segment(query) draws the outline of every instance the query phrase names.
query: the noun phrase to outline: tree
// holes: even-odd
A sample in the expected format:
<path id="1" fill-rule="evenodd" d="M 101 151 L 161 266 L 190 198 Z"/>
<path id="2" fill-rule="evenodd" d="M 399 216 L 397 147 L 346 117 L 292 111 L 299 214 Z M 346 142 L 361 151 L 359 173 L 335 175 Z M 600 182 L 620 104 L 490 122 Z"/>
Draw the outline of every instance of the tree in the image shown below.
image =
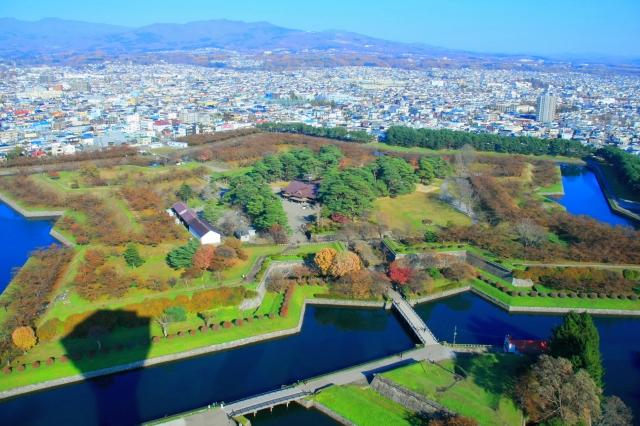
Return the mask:
<path id="1" fill-rule="evenodd" d="M 338 278 L 350 273 L 358 271 L 362 268 L 362 263 L 358 255 L 350 251 L 344 251 L 336 254 L 334 258 L 328 271 L 329 275 L 335 278 Z"/>
<path id="2" fill-rule="evenodd" d="M 331 247 L 327 247 L 320 250 L 315 254 L 314 259 L 315 264 L 323 275 L 327 275 L 335 257 L 337 256 L 337 251 Z"/>
<path id="3" fill-rule="evenodd" d="M 592 317 L 586 313 L 579 313 L 571 312 L 565 316 L 563 323 L 553 329 L 550 341 L 550 353 L 552 356 L 561 357 L 568 359 L 576 370 L 581 369 L 585 369 L 589 374 L 598 386 L 602 386 L 603 369 L 599 345 L 600 341 L 599 337 L 599 333 L 593 322 Z"/>
<path id="4" fill-rule="evenodd" d="M 633 423 L 633 417 L 631 409 L 617 396 L 608 396 L 610 397 L 605 397 L 602 406 L 602 414 L 594 426 L 631 426 Z"/>
<path id="5" fill-rule="evenodd" d="M 286 229 L 278 223 L 275 223 L 269 227 L 269 234 L 273 240 L 277 244 L 286 244 L 288 238 Z"/>
<path id="6" fill-rule="evenodd" d="M 582 421 L 589 424 L 600 416 L 600 390 L 585 370 L 574 372 L 570 361 L 563 358 L 556 358 L 546 355 L 541 355 L 518 385 L 516 391 L 523 407 L 532 421 L 538 423 L 557 418 L 567 425 L 574 425 Z"/>
<path id="7" fill-rule="evenodd" d="M 15 328 L 12 334 L 12 340 L 15 346 L 25 352 L 32 348 L 36 343 L 36 336 L 33 329 L 28 326 L 22 326 Z"/>
<path id="8" fill-rule="evenodd" d="M 221 219 L 224 214 L 225 210 L 224 206 L 217 201 L 213 200 L 207 202 L 204 207 L 202 213 L 203 217 L 207 222 L 211 224 L 215 224 Z"/>
<path id="9" fill-rule="evenodd" d="M 187 268 L 193 265 L 193 258 L 197 250 L 200 245 L 198 241 L 192 238 L 187 244 L 176 248 L 170 251 L 167 256 L 167 262 L 171 267 L 175 269 L 182 268 Z"/>
<path id="10" fill-rule="evenodd" d="M 186 320 L 186 311 L 184 307 L 180 306 L 172 306 L 164 309 L 164 314 L 168 317 L 171 322 L 181 322 Z"/>
<path id="11" fill-rule="evenodd" d="M 216 317 L 215 313 L 204 311 L 198 313 L 198 317 L 203 320 L 204 323 L 207 328 L 211 326 L 213 323 L 213 321 Z"/>
<path id="12" fill-rule="evenodd" d="M 162 331 L 164 337 L 166 338 L 168 334 L 168 326 L 170 325 L 171 321 L 169 317 L 164 313 L 163 313 L 153 318 L 155 319 L 154 320 L 160 327 Z"/>
<path id="13" fill-rule="evenodd" d="M 372 165 L 371 168 L 375 178 L 383 183 L 389 195 L 394 196 L 411 193 L 415 190 L 415 185 L 418 179 L 412 167 L 404 159 L 387 156 L 379 157 Z"/>
<path id="14" fill-rule="evenodd" d="M 412 277 L 414 272 L 412 268 L 408 267 L 404 267 L 399 261 L 393 261 L 389 266 L 388 275 L 392 282 L 399 285 L 403 285 L 407 283 Z"/>
<path id="15" fill-rule="evenodd" d="M 541 245 L 547 238 L 547 231 L 542 226 L 538 225 L 530 218 L 525 218 L 518 222 L 515 227 L 516 232 L 522 244 L 526 247 L 536 247 Z"/>
<path id="16" fill-rule="evenodd" d="M 130 243 L 123 254 L 125 261 L 129 267 L 137 268 L 145 263 L 145 261 L 140 255 L 136 246 Z"/>
<path id="17" fill-rule="evenodd" d="M 290 283 L 285 274 L 281 269 L 272 270 L 272 271 L 269 275 L 266 282 L 266 286 L 268 290 L 273 292 L 282 293 L 288 288 Z"/>
<path id="18" fill-rule="evenodd" d="M 193 257 L 193 267 L 201 270 L 205 270 L 209 268 L 213 257 L 215 252 L 215 247 L 211 245 L 201 245 L 196 251 Z"/>
<path id="19" fill-rule="evenodd" d="M 178 190 L 176 194 L 181 201 L 186 202 L 190 199 L 194 197 L 194 190 L 189 184 L 183 183 Z"/>

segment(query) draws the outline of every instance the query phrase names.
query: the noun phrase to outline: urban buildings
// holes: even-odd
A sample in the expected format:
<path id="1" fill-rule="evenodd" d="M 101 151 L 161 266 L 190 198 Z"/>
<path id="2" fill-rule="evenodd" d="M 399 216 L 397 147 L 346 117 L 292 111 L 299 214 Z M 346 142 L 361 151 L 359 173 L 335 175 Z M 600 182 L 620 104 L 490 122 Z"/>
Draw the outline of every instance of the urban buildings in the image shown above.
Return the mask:
<path id="1" fill-rule="evenodd" d="M 549 93 L 545 93 L 538 98 L 537 107 L 537 121 L 544 123 L 550 123 L 555 120 L 556 109 L 556 105 L 557 101 L 556 97 Z"/>

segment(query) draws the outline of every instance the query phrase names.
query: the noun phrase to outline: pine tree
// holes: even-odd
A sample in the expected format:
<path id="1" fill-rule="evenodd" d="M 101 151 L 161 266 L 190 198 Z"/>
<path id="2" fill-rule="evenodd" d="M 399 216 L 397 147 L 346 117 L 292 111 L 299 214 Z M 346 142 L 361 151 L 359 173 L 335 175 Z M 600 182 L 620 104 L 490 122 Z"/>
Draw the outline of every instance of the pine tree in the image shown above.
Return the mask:
<path id="1" fill-rule="evenodd" d="M 167 256 L 167 263 L 174 269 L 191 267 L 193 262 L 193 258 L 200 244 L 197 240 L 191 239 L 186 245 L 178 247 L 170 251 Z"/>
<path id="2" fill-rule="evenodd" d="M 598 386 L 602 386 L 603 372 L 604 374 L 599 346 L 600 341 L 599 337 L 599 333 L 593 322 L 592 317 L 586 313 L 580 313 L 570 312 L 564 319 L 563 323 L 553 329 L 550 344 L 550 352 L 552 356 L 566 358 L 572 363 L 574 370 L 585 369 L 593 379 Z"/>
<path id="3" fill-rule="evenodd" d="M 127 248 L 123 254 L 124 259 L 128 266 L 136 268 L 140 266 L 146 262 L 140 255 L 135 245 L 131 244 L 127 246 Z"/>

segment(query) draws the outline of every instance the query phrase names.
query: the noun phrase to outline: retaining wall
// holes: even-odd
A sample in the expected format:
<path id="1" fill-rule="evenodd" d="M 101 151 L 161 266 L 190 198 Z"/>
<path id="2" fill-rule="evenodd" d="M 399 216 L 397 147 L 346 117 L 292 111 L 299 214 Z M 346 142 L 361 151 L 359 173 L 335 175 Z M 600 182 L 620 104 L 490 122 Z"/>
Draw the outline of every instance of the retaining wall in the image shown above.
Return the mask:
<path id="1" fill-rule="evenodd" d="M 437 413 L 450 413 L 447 409 L 434 401 L 428 399 L 423 396 L 404 387 L 389 379 L 375 375 L 370 387 L 383 396 L 401 405 L 409 410 L 423 414 L 430 415 Z"/>

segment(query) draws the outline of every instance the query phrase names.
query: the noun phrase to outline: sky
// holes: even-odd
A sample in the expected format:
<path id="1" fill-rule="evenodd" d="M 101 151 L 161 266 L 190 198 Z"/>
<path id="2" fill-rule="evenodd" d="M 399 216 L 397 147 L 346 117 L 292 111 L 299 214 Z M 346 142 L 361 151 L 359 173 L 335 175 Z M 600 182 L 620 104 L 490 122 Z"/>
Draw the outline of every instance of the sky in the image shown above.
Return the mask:
<path id="1" fill-rule="evenodd" d="M 170 0 L 118 0 L 98 1 L 76 0 L 0 0 L 0 16 L 28 20 L 36 20 L 49 17 L 132 26 L 163 22 L 183 23 L 196 20 L 219 19 L 239 20 L 248 22 L 263 21 L 290 28 L 316 31 L 334 29 L 346 30 L 394 41 L 427 43 L 431 45 L 478 52 L 521 53 L 547 55 L 601 55 L 640 58 L 640 0 L 350 0 L 328 0 L 314 1 L 292 0 Z"/>

